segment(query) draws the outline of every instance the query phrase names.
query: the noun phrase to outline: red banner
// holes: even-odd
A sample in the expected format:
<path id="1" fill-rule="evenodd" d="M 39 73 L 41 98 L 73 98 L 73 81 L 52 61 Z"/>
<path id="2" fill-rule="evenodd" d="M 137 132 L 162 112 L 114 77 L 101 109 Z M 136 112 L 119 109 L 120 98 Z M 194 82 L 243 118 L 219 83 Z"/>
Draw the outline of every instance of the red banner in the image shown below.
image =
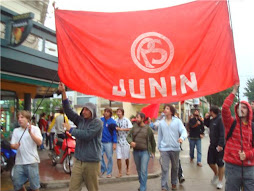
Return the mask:
<path id="1" fill-rule="evenodd" d="M 144 11 L 110 13 L 60 10 L 55 10 L 56 30 L 59 60 L 58 73 L 62 82 L 72 89 L 85 94 L 103 97 L 107 99 L 137 103 L 162 103 L 179 101 L 211 94 L 224 90 L 239 82 L 231 28 L 230 29 L 227 1 L 197 1 L 173 7 Z"/>
<path id="2" fill-rule="evenodd" d="M 142 112 L 144 113 L 146 117 L 150 117 L 152 119 L 154 118 L 155 120 L 158 116 L 160 105 L 161 104 L 152 104 L 150 105 L 149 105 L 145 107 L 142 108 L 141 111 Z"/>

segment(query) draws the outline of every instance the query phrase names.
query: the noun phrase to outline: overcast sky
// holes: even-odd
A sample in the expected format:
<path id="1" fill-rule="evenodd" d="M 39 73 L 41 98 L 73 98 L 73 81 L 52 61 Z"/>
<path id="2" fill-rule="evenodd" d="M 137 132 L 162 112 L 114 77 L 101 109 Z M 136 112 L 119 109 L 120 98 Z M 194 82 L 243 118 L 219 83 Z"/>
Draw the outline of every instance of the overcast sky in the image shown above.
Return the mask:
<path id="1" fill-rule="evenodd" d="M 229 0 L 230 9 L 231 17 L 233 28 L 234 41 L 237 60 L 238 71 L 240 79 L 240 99 L 248 100 L 243 96 L 244 88 L 246 86 L 247 79 L 254 78 L 254 24 L 253 20 L 254 16 L 254 0 Z M 127 0 L 123 1 L 115 0 L 94 0 L 90 1 L 78 0 L 55 0 L 56 5 L 59 9 L 72 10 L 76 10 L 110 12 L 115 12 L 135 10 L 146 10 L 167 7 L 182 3 L 190 2 L 190 0 Z M 52 2 L 49 5 L 49 15 L 45 25 L 53 29 L 55 28 L 54 20 Z"/>

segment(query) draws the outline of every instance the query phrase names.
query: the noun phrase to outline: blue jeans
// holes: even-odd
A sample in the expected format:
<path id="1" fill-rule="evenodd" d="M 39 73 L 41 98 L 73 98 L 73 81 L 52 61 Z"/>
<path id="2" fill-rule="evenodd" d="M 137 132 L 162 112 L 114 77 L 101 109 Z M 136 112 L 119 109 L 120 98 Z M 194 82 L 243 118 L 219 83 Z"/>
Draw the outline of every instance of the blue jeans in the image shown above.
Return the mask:
<path id="1" fill-rule="evenodd" d="M 33 163 L 35 164 L 19 165 L 15 165 L 14 168 L 13 184 L 15 190 L 19 190 L 22 189 L 24 183 L 28 180 L 29 180 L 31 190 L 35 190 L 40 188 L 40 181 L 39 172 L 38 163 Z"/>
<path id="2" fill-rule="evenodd" d="M 139 181 L 140 185 L 140 191 L 146 191 L 146 187 L 148 172 L 148 163 L 150 158 L 149 154 L 147 150 L 143 151 L 135 151 L 134 149 L 133 154 L 135 163 L 137 172 L 138 172 Z"/>
<path id="3" fill-rule="evenodd" d="M 189 138 L 190 150 L 190 158 L 193 159 L 194 157 L 194 150 L 196 145 L 197 153 L 197 163 L 200 163 L 201 161 L 201 154 L 202 156 L 201 149 L 201 138 L 197 139 L 193 139 Z"/>
<path id="4" fill-rule="evenodd" d="M 101 168 L 101 173 L 107 172 L 107 175 L 112 174 L 113 160 L 113 143 L 111 142 L 107 143 L 102 143 L 102 151 Z M 103 155 L 105 154 L 103 153 L 106 153 L 107 161 L 108 159 L 107 168 L 106 166 Z"/>
<path id="5" fill-rule="evenodd" d="M 239 191 L 241 186 L 241 183 L 243 183 L 243 190 L 246 191 L 253 191 L 254 189 L 254 166 L 247 167 L 243 167 L 243 178 L 242 175 L 242 167 L 237 165 L 234 165 L 229 163 L 225 163 L 225 177 L 226 181 L 225 186 L 225 191 Z"/>
<path id="6" fill-rule="evenodd" d="M 42 143 L 40 146 L 41 151 L 43 149 L 45 149 L 44 145 L 44 141 L 46 138 L 46 133 L 42 133 L 42 138 L 43 136 Z"/>

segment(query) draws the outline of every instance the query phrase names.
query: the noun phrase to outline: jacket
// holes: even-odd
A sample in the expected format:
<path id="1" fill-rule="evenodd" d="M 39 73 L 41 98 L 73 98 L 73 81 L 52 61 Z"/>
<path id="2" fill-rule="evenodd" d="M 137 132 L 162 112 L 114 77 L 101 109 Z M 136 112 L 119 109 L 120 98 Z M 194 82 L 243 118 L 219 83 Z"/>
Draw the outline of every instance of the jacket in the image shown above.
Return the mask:
<path id="1" fill-rule="evenodd" d="M 194 117 L 190 119 L 189 122 L 189 137 L 191 138 L 198 139 L 200 138 L 200 134 L 204 134 L 204 125 L 203 121 L 199 118 L 198 119 L 195 117 Z M 199 120 L 201 124 L 199 126 L 197 123 Z"/>
<path id="2" fill-rule="evenodd" d="M 216 148 L 218 146 L 224 147 L 225 145 L 225 139 L 224 126 L 222 121 L 221 114 L 218 114 L 215 118 L 211 119 L 209 124 L 209 128 L 210 146 L 212 148 Z"/>
<path id="3" fill-rule="evenodd" d="M 93 103 L 87 103 L 83 106 L 90 110 L 92 114 L 92 119 L 86 119 L 82 116 L 81 116 L 71 110 L 68 99 L 64 100 L 63 101 L 63 107 L 67 117 L 78 127 L 70 130 L 71 135 L 75 137 L 76 139 L 76 145 L 75 152 L 74 154 L 77 159 L 84 162 L 99 162 L 101 159 L 101 147 L 102 127 L 102 123 L 100 119 L 96 118 L 96 107 Z"/>
<path id="4" fill-rule="evenodd" d="M 238 104 L 235 105 L 236 121 L 236 126 L 233 132 L 231 137 L 227 141 L 224 154 L 224 158 L 225 162 L 233 164 L 240 166 L 242 165 L 242 161 L 241 161 L 238 153 L 241 149 L 241 144 L 240 123 L 240 119 L 236 111 Z M 249 115 L 248 118 L 248 122 L 247 124 L 241 123 L 242 132 L 243 144 L 243 150 L 246 154 L 246 158 L 243 162 L 243 166 L 254 166 L 254 149 L 252 146 L 252 130 L 251 126 L 252 120 L 252 111 L 251 107 L 249 103 L 245 101 L 241 101 L 241 103 L 243 103 L 248 107 L 248 111 Z M 225 100 L 222 107 L 222 119 L 224 124 L 225 130 L 225 137 L 226 137 L 234 120 L 234 119 L 231 115 L 231 113 L 230 108 L 233 103 L 233 102 L 235 95 L 231 93 Z"/>
<path id="5" fill-rule="evenodd" d="M 158 149 L 161 151 L 180 151 L 180 144 L 178 141 L 179 137 L 180 138 L 183 140 L 185 140 L 187 136 L 187 132 L 182 122 L 179 118 L 175 117 L 172 117 L 172 120 L 169 126 L 164 119 L 159 122 L 158 135 Z"/>
<path id="6" fill-rule="evenodd" d="M 117 137 L 116 130 L 113 130 L 111 135 L 111 133 L 109 127 L 113 127 L 112 126 L 111 124 L 115 124 L 116 126 L 116 122 L 113 118 L 109 118 L 107 121 L 104 116 L 103 118 L 102 116 L 101 120 L 103 123 L 102 139 L 102 143 L 109 143 L 107 142 L 117 143 Z"/>
<path id="7" fill-rule="evenodd" d="M 151 153 L 155 154 L 156 144 L 153 132 L 151 128 L 149 127 L 148 126 L 147 140 L 148 146 L 147 144 L 148 152 Z M 133 127 L 129 132 L 126 139 L 129 144 L 132 142 L 133 142 L 133 133 L 135 128 L 143 128 L 137 125 L 139 124 L 135 123 L 134 123 Z"/>

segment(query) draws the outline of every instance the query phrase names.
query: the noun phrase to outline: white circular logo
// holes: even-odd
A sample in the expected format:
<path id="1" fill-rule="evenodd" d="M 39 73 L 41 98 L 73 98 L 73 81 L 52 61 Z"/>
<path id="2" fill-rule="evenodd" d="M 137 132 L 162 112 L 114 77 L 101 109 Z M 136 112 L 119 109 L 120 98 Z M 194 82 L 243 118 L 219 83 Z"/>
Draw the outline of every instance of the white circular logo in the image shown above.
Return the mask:
<path id="1" fill-rule="evenodd" d="M 168 67 L 172 60 L 174 55 L 174 47 L 172 43 L 168 38 L 163 35 L 156 32 L 150 32 L 142 34 L 136 38 L 131 47 L 131 56 L 135 64 L 142 70 L 149 73 L 157 73 L 162 71 Z"/>

